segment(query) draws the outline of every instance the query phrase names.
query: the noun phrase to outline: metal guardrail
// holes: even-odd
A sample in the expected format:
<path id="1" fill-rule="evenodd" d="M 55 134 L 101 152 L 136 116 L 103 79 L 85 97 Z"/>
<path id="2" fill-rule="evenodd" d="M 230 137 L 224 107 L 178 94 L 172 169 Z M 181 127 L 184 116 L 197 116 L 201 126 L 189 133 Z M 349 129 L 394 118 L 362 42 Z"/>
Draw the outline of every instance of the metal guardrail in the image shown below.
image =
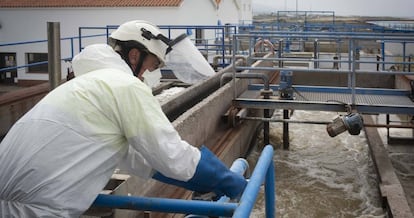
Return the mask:
<path id="1" fill-rule="evenodd" d="M 99 194 L 92 206 L 102 208 L 123 209 L 149 211 L 153 211 L 170 213 L 191 214 L 203 216 L 218 216 L 244 218 L 248 218 L 253 208 L 261 186 L 264 181 L 265 191 L 265 206 L 266 218 L 271 218 L 275 217 L 275 205 L 276 200 L 275 193 L 275 176 L 273 158 L 273 154 L 274 150 L 272 145 L 266 145 L 259 158 L 255 168 L 245 189 L 238 203 L 230 202 L 224 202 L 218 201 L 216 202 L 193 200 L 171 199 L 161 198 L 111 195 Z"/>
<path id="2" fill-rule="evenodd" d="M 225 38 L 231 38 L 231 35 L 237 34 L 237 33 L 242 31 L 243 26 L 235 25 L 160 25 L 161 29 L 167 30 L 169 38 L 171 35 L 171 31 L 174 30 L 187 30 L 186 31 L 199 29 L 206 30 L 212 30 L 216 31 L 215 36 L 216 40 L 213 44 L 206 41 L 201 43 L 197 43 L 201 51 L 215 51 L 222 56 L 221 66 L 226 65 L 226 48 L 230 52 L 232 44 L 225 43 Z M 75 51 L 75 46 L 74 44 L 77 39 L 78 43 L 78 48 L 80 51 L 83 47 L 83 39 L 90 38 L 104 37 L 107 39 L 110 34 L 110 30 L 118 28 L 112 24 L 104 27 L 79 27 L 78 32 L 78 36 L 61 38 L 62 41 L 70 40 L 70 50 L 71 48 L 70 56 L 62 59 L 62 61 L 69 61 L 73 58 Z M 298 32 L 292 31 L 278 31 L 279 34 L 286 35 L 286 39 L 289 38 L 300 37 L 299 35 L 310 37 L 318 35 L 318 39 L 323 39 L 327 34 L 334 36 L 343 35 L 345 32 L 313 32 L 308 30 L 314 30 L 309 28 L 305 31 Z M 0 72 L 8 71 L 23 68 L 46 64 L 47 62 L 42 61 L 37 63 L 27 64 L 20 64 L 14 67 L 0 68 Z M 14 46 L 41 43 L 46 43 L 48 40 L 33 40 L 30 41 L 6 43 L 0 44 L 0 47 L 7 46 Z M 260 28 L 261 24 L 257 23 L 254 25 L 250 25 L 248 33 L 258 33 L 259 29 L 265 30 L 269 27 L 272 27 L 272 24 L 267 24 L 266 28 L 264 27 Z M 364 32 L 346 32 L 346 35 L 361 36 L 369 37 L 373 34 Z M 85 35 L 85 31 L 89 30 L 103 30 L 105 33 L 97 34 L 89 34 Z M 317 28 L 323 28 L 324 26 L 310 23 L 309 25 L 317 26 Z M 380 36 L 388 36 L 392 33 L 383 32 Z M 333 13 L 324 11 L 320 12 L 316 11 L 307 13 Z M 266 35 L 265 31 L 259 31 L 260 33 Z M 289 42 L 289 40 L 285 40 L 286 46 Z M 385 57 L 385 53 L 380 56 Z M 334 21 L 331 25 L 335 25 Z M 323 62 L 323 60 L 319 60 L 319 62 Z M 334 14 L 332 19 L 334 20 Z M 278 25 L 284 25 L 283 23 Z M 377 39 L 381 41 L 381 38 Z M 201 40 L 200 38 L 195 40 Z M 341 62 L 339 59 L 337 62 Z"/>
<path id="3" fill-rule="evenodd" d="M 253 31 L 248 34 L 233 34 L 233 59 L 243 49 L 248 49 L 247 66 L 233 66 L 234 70 L 232 77 L 234 82 L 238 77 L 235 72 L 243 71 L 250 74 L 256 72 L 290 72 L 291 78 L 295 75 L 303 76 L 307 81 L 303 80 L 296 84 L 307 85 L 306 90 L 300 90 L 301 87 L 292 85 L 292 80 L 289 87 L 285 87 L 288 81 L 284 81 L 282 89 L 272 85 L 273 90 L 277 90 L 280 98 L 259 99 L 239 96 L 250 96 L 247 94 L 238 96 L 234 85 L 234 98 L 232 104 L 235 108 L 264 109 L 283 109 L 283 120 L 289 119 L 288 110 L 310 110 L 348 112 L 353 110 L 363 113 L 381 113 L 414 115 L 414 105 L 410 99 L 414 90 L 398 91 L 387 86 L 388 89 L 379 90 L 374 88 L 364 88 L 364 94 L 357 85 L 357 78 L 360 86 L 364 87 L 365 83 L 369 83 L 368 87 L 377 87 L 378 83 L 370 83 L 375 78 L 391 78 L 391 76 L 414 75 L 414 72 L 410 72 L 411 67 L 414 63 L 407 54 L 406 44 L 414 44 L 414 34 L 402 33 L 388 33 L 380 34 L 376 33 L 336 32 L 259 31 Z M 396 43 L 401 45 L 402 55 L 398 56 L 399 60 L 390 60 L 391 56 L 385 56 L 385 43 Z M 371 54 L 370 58 L 365 58 L 361 53 L 361 49 L 373 45 L 381 50 L 381 55 Z M 342 78 L 346 83 L 331 80 L 329 86 L 312 86 L 311 79 L 321 78 L 314 83 L 318 84 L 322 80 L 332 78 Z M 270 49 L 266 47 L 262 48 L 264 52 L 252 50 L 260 40 L 270 41 L 273 45 Z M 307 52 L 302 48 L 294 51 L 288 47 L 293 43 L 300 45 L 306 45 L 313 48 L 312 52 Z M 288 122 L 283 122 L 284 148 L 288 148 Z M 299 97 L 293 98 L 283 98 L 283 91 L 295 91 Z M 251 64 L 258 60 L 269 64 L 265 67 L 258 67 Z M 264 116 L 261 118 L 253 118 L 263 121 L 265 131 L 270 119 Z M 255 91 L 264 94 L 265 84 L 258 84 Z M 396 69 L 385 70 L 385 64 L 396 64 Z M 332 67 L 321 67 L 318 63 L 330 63 Z M 334 57 L 330 60 L 319 57 L 327 54 Z M 319 45 L 324 45 L 327 52 L 320 52 Z M 249 44 L 245 48 L 239 47 L 243 42 Z M 251 84 L 248 91 L 253 91 Z M 264 133 L 264 141 L 268 140 Z M 337 65 L 344 62 L 342 67 Z M 327 50 L 328 45 L 332 51 Z M 345 47 L 340 44 L 345 43 Z"/>
<path id="4" fill-rule="evenodd" d="M 184 30 L 186 31 L 199 29 L 204 30 L 215 30 L 215 36 L 214 43 L 208 42 L 208 40 L 194 39 L 201 42 L 196 44 L 198 45 L 200 51 L 214 51 L 221 56 L 221 61 L 220 66 L 225 68 L 227 59 L 225 55 L 231 51 L 231 44 L 226 43 L 225 37 L 230 38 L 230 35 L 237 33 L 238 25 L 166 25 L 160 25 L 160 29 L 166 30 L 170 39 L 171 37 L 171 30 Z M 103 37 L 107 40 L 110 35 L 110 32 L 118 27 L 114 25 L 108 25 L 104 27 L 78 27 L 78 36 L 66 37 L 61 38 L 61 42 L 66 41 L 70 41 L 70 56 L 61 59 L 61 61 L 71 61 L 75 54 L 75 43 L 77 40 L 79 52 L 84 48 L 84 39 Z M 27 45 L 41 43 L 45 43 L 45 52 L 47 52 L 47 39 L 43 40 L 35 40 L 18 42 L 4 43 L 0 43 L 0 47 L 13 46 Z M 10 71 L 14 70 L 48 64 L 47 60 L 29 64 L 19 64 L 16 66 L 0 68 L 0 72 Z M 105 33 L 93 34 L 85 34 L 85 31 L 89 31 L 91 30 L 98 31 L 102 30 Z"/>
<path id="5" fill-rule="evenodd" d="M 407 54 L 406 47 L 409 44 L 414 44 L 414 34 L 397 34 L 387 33 L 383 34 L 371 33 L 343 32 L 306 32 L 284 31 L 253 31 L 248 34 L 237 34 L 233 35 L 233 55 L 240 53 L 240 48 L 238 45 L 242 42 L 249 42 L 248 57 L 249 62 L 261 60 L 274 62 L 279 64 L 271 67 L 252 67 L 234 66 L 235 70 L 268 70 L 272 71 L 279 70 L 286 70 L 306 72 L 337 73 L 348 74 L 348 87 L 354 89 L 356 81 L 356 74 L 409 75 L 414 75 L 414 72 L 409 72 L 414 63 L 411 56 Z M 381 46 L 381 53 L 378 59 L 371 60 L 360 60 L 360 54 L 361 48 L 359 44 L 366 41 L 374 41 Z M 320 58 L 320 54 L 319 47 L 324 42 L 333 43 L 332 47 L 336 46 L 340 49 L 340 45 L 346 43 L 347 45 L 346 51 L 334 51 L 333 54 L 345 54 L 344 60 L 338 59 L 327 59 Z M 266 39 L 273 43 L 277 54 L 265 57 L 258 57 L 253 54 L 254 43 L 258 39 Z M 312 57 L 289 57 L 291 51 L 289 47 L 296 41 L 298 44 L 313 43 L 314 50 Z M 398 43 L 402 45 L 401 50 L 401 61 L 387 60 L 394 56 L 386 56 L 384 47 L 386 43 Z M 283 64 L 288 62 L 305 62 L 312 63 L 313 66 L 294 68 L 296 67 L 288 67 Z M 342 63 L 347 66 L 335 68 L 321 68 L 318 63 L 330 63 L 334 66 Z M 377 70 L 358 69 L 360 64 L 368 64 L 377 65 Z M 385 69 L 385 65 L 392 65 L 401 65 L 402 69 L 391 71 Z"/>

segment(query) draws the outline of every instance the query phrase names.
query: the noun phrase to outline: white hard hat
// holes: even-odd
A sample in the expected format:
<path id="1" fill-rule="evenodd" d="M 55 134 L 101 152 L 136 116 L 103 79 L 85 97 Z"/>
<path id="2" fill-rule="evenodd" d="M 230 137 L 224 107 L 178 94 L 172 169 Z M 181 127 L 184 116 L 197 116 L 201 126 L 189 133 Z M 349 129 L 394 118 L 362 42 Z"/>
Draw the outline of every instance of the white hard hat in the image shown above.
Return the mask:
<path id="1" fill-rule="evenodd" d="M 133 20 L 135 21 L 130 21 L 123 24 L 118 27 L 110 36 L 110 38 L 115 39 L 121 41 L 134 41 L 142 44 L 151 53 L 157 56 L 160 61 L 162 62 L 161 65 L 164 65 L 166 52 L 169 46 L 161 40 L 156 38 L 150 37 L 148 36 L 157 36 L 162 34 L 159 28 L 155 25 L 149 22 L 141 20 Z"/>

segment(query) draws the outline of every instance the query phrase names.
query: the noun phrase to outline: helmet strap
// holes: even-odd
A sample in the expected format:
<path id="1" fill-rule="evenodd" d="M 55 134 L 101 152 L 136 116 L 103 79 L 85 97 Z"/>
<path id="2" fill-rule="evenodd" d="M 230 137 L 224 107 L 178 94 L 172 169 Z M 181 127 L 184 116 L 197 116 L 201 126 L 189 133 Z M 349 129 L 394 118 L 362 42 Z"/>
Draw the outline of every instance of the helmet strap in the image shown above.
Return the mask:
<path id="1" fill-rule="evenodd" d="M 133 72 L 136 77 L 138 77 L 139 71 L 140 71 L 144 61 L 148 54 L 147 52 L 140 50 L 140 56 L 136 67 L 135 72 Z"/>
<path id="2" fill-rule="evenodd" d="M 133 72 L 134 76 L 138 77 L 138 75 L 142 66 L 144 61 L 148 54 L 148 51 L 144 48 L 134 43 L 131 45 L 130 43 L 126 42 L 124 43 L 120 43 L 119 45 L 120 49 L 115 49 L 117 53 L 119 53 L 123 60 L 126 62 Z M 129 60 L 129 53 L 134 47 L 140 51 L 139 59 L 136 67 L 135 70 L 133 69 L 131 64 Z"/>

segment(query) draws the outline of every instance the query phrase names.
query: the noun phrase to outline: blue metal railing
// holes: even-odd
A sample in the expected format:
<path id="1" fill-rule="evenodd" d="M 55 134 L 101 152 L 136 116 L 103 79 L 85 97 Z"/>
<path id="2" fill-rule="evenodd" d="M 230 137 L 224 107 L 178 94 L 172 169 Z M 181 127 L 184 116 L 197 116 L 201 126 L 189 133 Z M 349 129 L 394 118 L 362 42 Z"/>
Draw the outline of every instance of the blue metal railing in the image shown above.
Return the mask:
<path id="1" fill-rule="evenodd" d="M 200 51 L 214 51 L 222 56 L 220 66 L 225 68 L 226 62 L 225 64 L 226 57 L 225 59 L 226 50 L 231 51 L 231 45 L 225 43 L 225 38 L 227 35 L 236 34 L 238 25 L 216 25 L 218 26 L 210 25 L 164 25 L 158 27 L 165 30 L 168 32 L 168 37 L 171 37 L 171 30 L 184 30 L 193 29 L 212 30 L 216 31 L 215 36 L 218 40 L 213 43 L 202 43 L 198 45 L 205 48 L 199 48 Z M 70 45 L 70 56 L 60 59 L 63 61 L 70 61 L 74 57 L 75 51 L 75 40 L 79 41 L 78 42 L 78 50 L 81 51 L 84 46 L 84 39 L 91 38 L 95 38 L 102 37 L 106 40 L 105 43 L 107 43 L 107 40 L 110 34 L 110 30 L 115 30 L 118 26 L 112 25 L 108 25 L 104 27 L 78 27 L 78 36 L 61 38 L 61 41 L 69 41 Z M 19 64 L 16 66 L 0 68 L 0 72 L 15 70 L 22 68 L 47 64 L 47 61 L 39 61 L 39 62 L 28 64 Z M 47 43 L 47 39 L 43 40 L 35 40 L 19 42 L 5 43 L 0 43 L 0 47 L 26 45 L 40 43 Z M 86 30 L 90 30 L 99 31 L 103 29 L 104 33 L 92 34 L 85 34 Z"/>
<path id="2" fill-rule="evenodd" d="M 285 23 L 277 22 L 276 24 L 262 24 L 258 21 L 253 24 L 247 25 L 165 25 L 161 25 L 160 28 L 166 30 L 170 36 L 172 30 L 182 29 L 185 30 L 193 30 L 200 29 L 216 31 L 215 37 L 218 39 L 213 43 L 202 43 L 198 46 L 201 51 L 214 51 L 222 56 L 220 66 L 224 67 L 227 65 L 225 56 L 227 48 L 231 52 L 231 44 L 225 42 L 225 38 L 240 31 L 245 32 L 254 33 L 254 30 L 275 30 L 275 25 L 277 26 L 277 30 L 285 29 L 287 28 L 291 30 L 294 23 Z M 331 11 L 297 11 L 301 16 L 305 16 L 316 14 L 332 14 L 332 23 L 325 24 L 310 22 L 305 24 L 305 33 L 314 35 L 323 34 L 320 30 L 327 28 L 334 31 L 342 31 L 340 32 L 329 32 L 330 35 L 343 34 L 345 29 L 349 34 L 366 37 L 369 33 L 362 33 L 357 30 L 365 30 L 369 29 L 378 31 L 384 34 L 390 34 L 389 27 L 383 27 L 371 25 L 359 25 L 361 26 L 339 24 L 335 23 L 335 14 Z M 70 40 L 70 56 L 61 59 L 64 61 L 69 61 L 73 58 L 75 51 L 75 47 L 78 46 L 79 52 L 84 45 L 84 39 L 102 37 L 107 39 L 110 34 L 110 30 L 118 28 L 112 24 L 104 27 L 79 27 L 78 36 L 72 37 L 67 37 L 60 39 L 63 41 Z M 32 41 L 8 43 L 0 43 L 0 47 L 7 46 L 17 46 L 27 44 L 44 43 L 48 40 L 32 40 Z M 0 72 L 14 70 L 25 67 L 47 64 L 43 62 L 40 62 L 29 65 L 18 63 L 18 66 L 14 67 L 0 68 Z M 87 30 L 103 30 L 105 33 L 86 35 L 83 33 Z M 400 24 L 409 27 L 409 28 L 401 32 L 414 32 L 413 24 Z M 296 11 L 281 11 L 277 14 L 284 13 L 296 13 Z M 78 40 L 78 45 L 74 45 L 76 40 Z M 381 57 L 384 58 L 386 54 L 382 54 Z"/>
<path id="3" fill-rule="evenodd" d="M 193 200 L 171 199 L 144 197 L 122 196 L 99 194 L 92 206 L 96 207 L 118 209 L 124 209 L 148 211 L 153 211 L 170 213 L 191 214 L 210 216 L 218 216 L 244 218 L 248 218 L 256 201 L 261 186 L 264 182 L 265 187 L 266 217 L 271 218 L 275 217 L 275 204 L 276 200 L 275 193 L 275 176 L 273 160 L 273 149 L 272 145 L 266 145 L 260 156 L 250 179 L 240 199 L 239 203 L 225 202 L 216 202 Z"/>

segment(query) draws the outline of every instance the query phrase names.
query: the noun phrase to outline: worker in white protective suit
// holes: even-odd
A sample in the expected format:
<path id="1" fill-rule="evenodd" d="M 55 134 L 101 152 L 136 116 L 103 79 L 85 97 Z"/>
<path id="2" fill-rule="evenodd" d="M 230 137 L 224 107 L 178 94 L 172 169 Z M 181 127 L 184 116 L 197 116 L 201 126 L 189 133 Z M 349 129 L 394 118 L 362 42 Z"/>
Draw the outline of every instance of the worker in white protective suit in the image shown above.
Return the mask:
<path id="1" fill-rule="evenodd" d="M 87 47 L 73 59 L 73 67 L 76 77 L 53 90 L 19 120 L 14 125 L 0 144 L 0 217 L 78 217 L 88 209 L 110 178 L 119 163 L 123 163 L 128 166 L 132 173 L 145 178 L 152 178 L 199 192 L 213 192 L 219 195 L 226 195 L 232 198 L 239 196 L 247 184 L 243 177 L 232 172 L 213 154 L 205 147 L 199 149 L 182 140 L 177 132 L 166 117 L 148 85 L 158 84 L 159 78 L 159 68 L 163 65 L 166 52 L 170 49 L 158 28 L 146 21 L 132 21 L 122 25 L 112 33 L 110 40 L 112 47 L 105 44 L 92 45 Z"/>

